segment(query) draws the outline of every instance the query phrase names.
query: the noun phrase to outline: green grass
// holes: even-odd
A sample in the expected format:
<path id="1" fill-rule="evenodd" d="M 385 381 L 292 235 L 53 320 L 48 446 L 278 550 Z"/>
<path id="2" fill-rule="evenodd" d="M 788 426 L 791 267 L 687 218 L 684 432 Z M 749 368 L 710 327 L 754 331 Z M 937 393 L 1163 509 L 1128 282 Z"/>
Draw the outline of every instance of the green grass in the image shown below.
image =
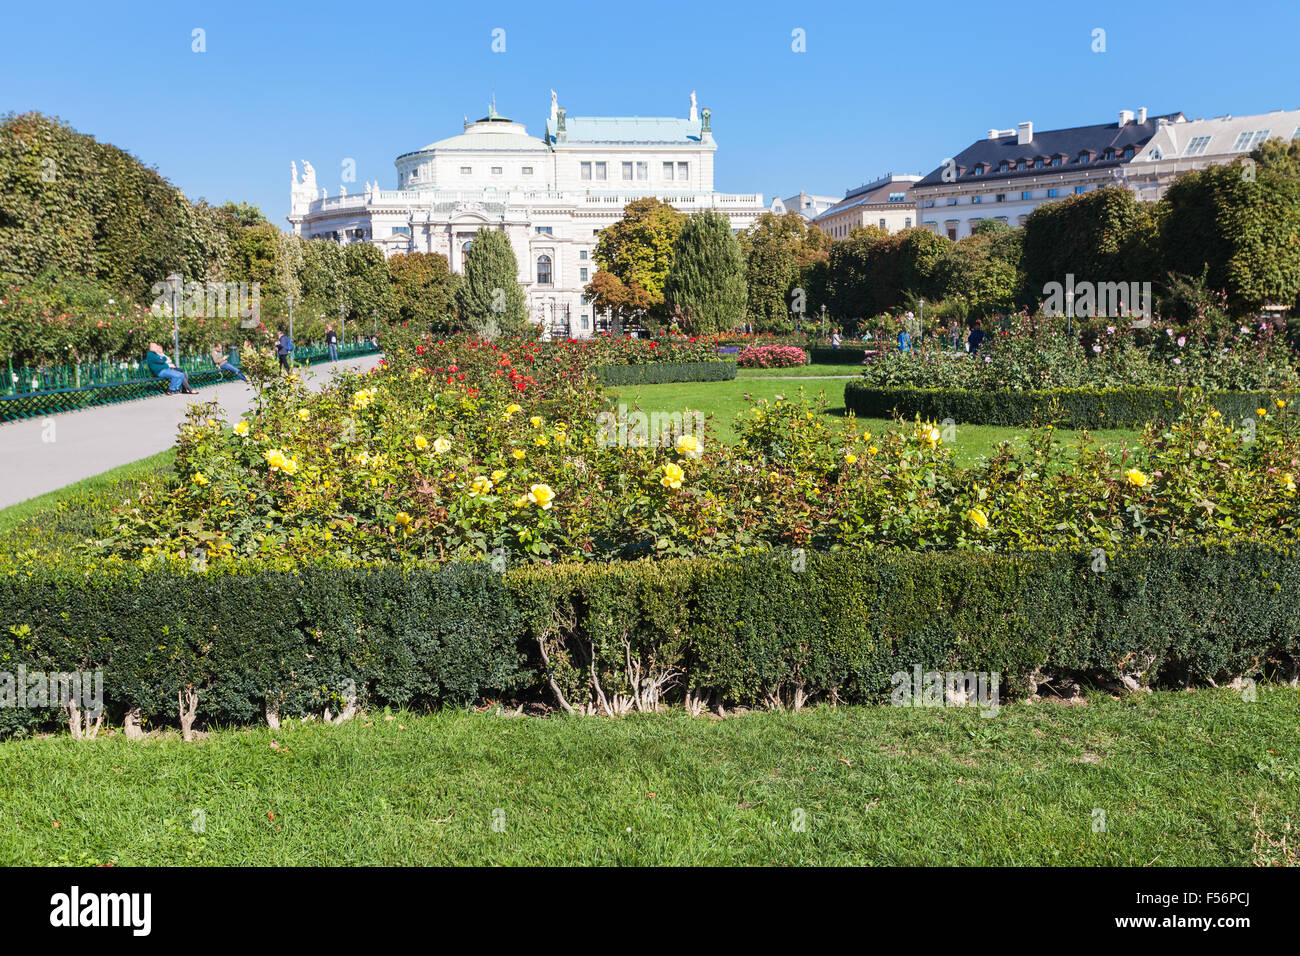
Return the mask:
<path id="1" fill-rule="evenodd" d="M 768 377 L 709 383 L 683 383 L 624 387 L 607 392 L 612 408 L 623 402 L 630 408 L 638 406 L 647 413 L 657 411 L 668 413 L 698 410 L 712 416 L 710 434 L 723 442 L 734 443 L 737 438 L 733 425 L 736 416 L 750 406 L 744 395 L 772 400 L 778 395 L 793 397 L 802 389 L 807 397 L 824 396 L 827 402 L 825 417 L 828 423 L 842 421 L 844 415 L 843 394 L 845 380 L 784 381 Z M 963 425 L 958 423 L 953 444 L 958 463 L 970 464 L 989 456 L 1001 441 L 1011 441 L 1019 447 L 1024 447 L 1026 429 L 983 425 Z M 1138 430 L 1114 429 L 1091 432 L 1095 440 L 1108 445 L 1134 444 L 1140 435 Z M 882 419 L 857 419 L 858 427 L 878 433 L 897 426 L 893 421 Z M 1080 433 L 1061 431 L 1058 438 L 1071 444 Z"/>
<path id="2" fill-rule="evenodd" d="M 170 470 L 175 458 L 175 449 L 169 449 L 152 456 L 133 462 L 10 506 L 0 510 L 0 535 L 11 531 L 22 522 L 34 516 L 51 511 L 63 503 L 101 494 L 114 484 Z"/>
<path id="3" fill-rule="evenodd" d="M 75 741 L 65 736 L 0 743 L 0 864 L 239 865 L 480 864 L 691 864 L 1208 865 L 1295 864 L 1300 780 L 1300 694 L 1291 688 L 1265 689 L 1253 704 L 1226 690 L 1156 693 L 1119 700 L 1093 695 L 1085 707 L 1047 703 L 1009 705 L 990 720 L 964 709 L 845 708 L 693 719 L 681 712 L 619 719 L 506 717 L 453 711 L 424 716 L 371 714 L 341 726 L 296 722 L 278 730 L 220 731 L 189 745 L 176 739 Z"/>
<path id="4" fill-rule="evenodd" d="M 836 377 L 848 380 L 860 376 L 860 367 L 851 365 L 813 364 L 786 368 L 740 368 L 737 373 L 737 378 L 792 378 L 815 377 Z"/>

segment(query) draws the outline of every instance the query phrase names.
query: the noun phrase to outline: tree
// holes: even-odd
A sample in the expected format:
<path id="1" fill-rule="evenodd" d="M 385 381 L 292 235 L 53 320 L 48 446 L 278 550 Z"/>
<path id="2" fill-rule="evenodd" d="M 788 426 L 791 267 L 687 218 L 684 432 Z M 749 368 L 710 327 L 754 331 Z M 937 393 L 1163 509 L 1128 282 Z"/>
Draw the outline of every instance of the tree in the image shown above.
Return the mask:
<path id="1" fill-rule="evenodd" d="M 801 306 L 806 311 L 809 307 L 807 288 L 801 284 L 801 277 L 810 263 L 824 259 L 831 243 L 828 235 L 806 221 L 798 212 L 790 211 L 779 217 L 771 212 L 763 213 L 748 230 L 737 236 L 745 256 L 748 293 L 745 313 L 758 331 L 782 331 L 791 328 L 790 313 Z M 803 296 L 793 295 L 796 288 L 803 289 Z"/>
<path id="2" fill-rule="evenodd" d="M 1073 275 L 1076 282 L 1151 281 L 1151 275 L 1143 275 L 1123 253 L 1131 248 L 1134 234 L 1141 228 L 1145 213 L 1132 191 L 1118 186 L 1107 187 L 1039 206 L 1029 216 L 1024 227 L 1023 264 L 1027 292 L 1033 300 L 1043 297 L 1045 284 L 1053 282 L 1065 283 L 1067 274 Z"/>
<path id="3" fill-rule="evenodd" d="M 628 288 L 634 283 L 646 293 L 646 311 L 660 311 L 664 303 L 664 292 L 675 245 L 687 218 L 672 206 L 652 197 L 647 197 L 625 205 L 622 218 L 601 231 L 593 255 L 599 270 L 609 272 Z"/>
<path id="4" fill-rule="evenodd" d="M 455 278 L 449 267 L 446 257 L 440 254 L 414 252 L 390 257 L 387 264 L 392 284 L 394 304 L 401 321 L 441 330 L 448 328 L 455 286 Z"/>
<path id="5" fill-rule="evenodd" d="M 1214 166 L 1182 176 L 1172 184 L 1161 201 L 1158 227 L 1162 268 L 1168 272 L 1204 276 L 1209 287 L 1226 291 L 1230 304 L 1240 311 L 1255 309 L 1268 302 L 1291 304 L 1300 297 L 1300 142 L 1274 139 L 1262 143 L 1250 155 L 1225 166 Z"/>
<path id="6" fill-rule="evenodd" d="M 343 247 L 345 308 L 349 317 L 363 319 L 373 316 L 389 319 L 395 310 L 388 267 L 383 253 L 378 246 L 368 243 L 353 243 Z"/>
<path id="7" fill-rule="evenodd" d="M 456 291 L 455 301 L 461 322 L 481 334 L 494 331 L 510 334 L 523 333 L 529 326 L 525 293 L 518 281 L 518 263 L 506 233 L 485 228 L 479 230 L 466 256 L 464 278 Z"/>
<path id="8" fill-rule="evenodd" d="M 608 311 L 617 325 L 644 314 L 649 307 L 649 295 L 635 280 L 631 280 L 626 284 L 610 271 L 598 270 L 584 290 L 595 311 L 600 312 Z"/>
<path id="9" fill-rule="evenodd" d="M 729 218 L 714 210 L 706 210 L 689 216 L 673 249 L 672 264 L 664 288 L 665 305 L 686 330 L 696 334 L 707 334 L 729 330 L 739 324 L 743 318 L 746 299 L 745 265 L 740 245 L 731 231 Z"/>
<path id="10" fill-rule="evenodd" d="M 829 253 L 827 288 L 828 304 L 833 313 L 850 331 L 854 330 L 860 320 L 875 313 L 875 302 L 871 288 L 872 255 L 874 247 L 888 236 L 885 230 L 872 226 L 852 229 L 848 237 L 834 242 Z"/>

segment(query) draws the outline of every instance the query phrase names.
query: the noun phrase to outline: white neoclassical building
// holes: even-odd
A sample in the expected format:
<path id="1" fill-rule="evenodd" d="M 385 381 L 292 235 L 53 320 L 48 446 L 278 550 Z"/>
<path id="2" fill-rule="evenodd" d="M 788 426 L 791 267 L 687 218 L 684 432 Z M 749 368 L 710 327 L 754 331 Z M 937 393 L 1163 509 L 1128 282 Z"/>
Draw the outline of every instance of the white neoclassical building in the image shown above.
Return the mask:
<path id="1" fill-rule="evenodd" d="M 533 320 L 556 334 L 585 336 L 605 325 L 589 306 L 583 292 L 596 268 L 593 256 L 599 232 L 620 218 L 626 203 L 652 195 L 686 213 L 713 208 L 729 216 L 734 231 L 748 227 L 765 209 L 761 194 L 724 194 L 713 191 L 715 143 L 708 109 L 698 109 L 693 92 L 687 117 L 569 117 L 552 90 L 550 111 L 542 138 L 530 135 L 524 125 L 497 114 L 494 105 L 482 120 L 465 122 L 463 132 L 396 157 L 397 189 L 384 189 L 368 182 L 360 193 L 348 193 L 344 185 L 336 197 L 317 187 L 315 169 L 305 161 L 301 180 L 293 163 L 290 222 L 296 235 L 348 243 L 364 241 L 376 244 L 388 255 L 413 251 L 446 255 L 453 272 L 462 271 L 466 250 L 481 227 L 505 231 L 512 241 Z"/>

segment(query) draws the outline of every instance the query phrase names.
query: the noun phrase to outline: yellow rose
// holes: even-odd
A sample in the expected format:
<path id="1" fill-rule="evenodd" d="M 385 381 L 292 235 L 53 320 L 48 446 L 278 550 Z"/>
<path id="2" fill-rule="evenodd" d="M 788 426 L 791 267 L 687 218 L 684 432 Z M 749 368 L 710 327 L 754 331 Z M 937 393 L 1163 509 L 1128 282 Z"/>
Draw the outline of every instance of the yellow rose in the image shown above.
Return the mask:
<path id="1" fill-rule="evenodd" d="M 202 472 L 195 472 L 192 478 L 193 483 L 199 486 L 203 486 L 208 484 L 208 481 Z"/>
<path id="2" fill-rule="evenodd" d="M 434 451 L 439 454 L 442 454 L 446 452 L 451 448 L 452 444 L 448 438 L 439 436 L 433 443 Z"/>
<path id="3" fill-rule="evenodd" d="M 929 426 L 922 429 L 922 439 L 928 444 L 933 447 L 940 443 L 942 439 L 941 431 L 936 426 Z"/>
<path id="4" fill-rule="evenodd" d="M 422 435 L 416 435 L 414 441 L 415 446 L 419 450 L 423 450 L 427 448 L 429 443 L 426 437 Z"/>
<path id="5" fill-rule="evenodd" d="M 677 464 L 670 462 L 664 465 L 662 469 L 663 473 L 660 483 L 667 488 L 680 489 L 684 476 L 684 472 Z"/>
<path id="6" fill-rule="evenodd" d="M 1125 474 L 1126 481 L 1130 485 L 1139 488 L 1143 488 L 1147 486 L 1149 482 L 1149 477 L 1144 473 L 1137 469 L 1130 469 Z"/>
<path id="7" fill-rule="evenodd" d="M 1285 400 L 1279 399 L 1275 400 L 1275 404 L 1278 409 L 1284 408 L 1286 404 Z"/>
<path id="8" fill-rule="evenodd" d="M 1266 409 L 1261 407 L 1256 410 L 1257 415 L 1261 417 L 1266 417 L 1267 413 Z"/>
<path id="9" fill-rule="evenodd" d="M 242 437 L 247 436 L 250 429 L 249 424 L 247 420 L 242 420 L 235 425 L 233 430 L 235 434 Z"/>
<path id="10" fill-rule="evenodd" d="M 531 486 L 527 497 L 531 502 L 546 511 L 551 508 L 555 494 L 549 486 L 544 484 L 535 484 Z"/>
<path id="11" fill-rule="evenodd" d="M 395 524 L 401 528 L 404 535 L 410 535 L 413 531 L 413 520 L 405 511 L 400 511 L 394 518 Z"/>
<path id="12" fill-rule="evenodd" d="M 1296 485 L 1293 473 L 1288 473 L 1282 476 L 1282 484 L 1286 491 L 1290 493 L 1296 491 Z"/>
<path id="13" fill-rule="evenodd" d="M 544 435 L 539 435 L 534 438 L 534 443 L 539 447 L 544 447 L 548 445 L 548 438 Z"/>
<path id="14" fill-rule="evenodd" d="M 699 458 L 702 454 L 702 445 L 698 437 L 694 435 L 687 434 L 679 437 L 675 444 L 675 450 L 678 455 L 694 459 Z"/>
<path id="15" fill-rule="evenodd" d="M 517 413 L 522 410 L 518 404 L 512 403 L 506 407 L 505 412 L 507 417 Z"/>
<path id="16" fill-rule="evenodd" d="M 297 414 L 300 420 L 305 422 L 310 419 L 310 411 L 306 408 L 301 408 Z"/>
<path id="17" fill-rule="evenodd" d="M 530 418 L 530 423 L 534 428 L 538 428 L 542 427 L 543 419 L 539 416 L 535 415 Z"/>
<path id="18" fill-rule="evenodd" d="M 521 449 L 513 449 L 511 455 L 517 460 L 521 460 L 526 457 L 526 453 Z"/>
<path id="19" fill-rule="evenodd" d="M 852 465 L 856 463 L 857 459 L 856 455 L 850 453 L 845 455 L 845 460 L 848 465 Z"/>
<path id="20" fill-rule="evenodd" d="M 879 450 L 877 446 L 871 445 L 868 449 L 868 454 L 873 456 L 877 454 Z"/>
<path id="21" fill-rule="evenodd" d="M 493 490 L 493 482 L 485 476 L 480 475 L 475 478 L 470 486 L 470 496 L 475 497 L 488 494 Z"/>
<path id="22" fill-rule="evenodd" d="M 296 474 L 299 469 L 299 464 L 296 458 L 292 457 L 288 457 L 284 461 L 281 467 L 285 473 L 291 475 Z"/>
<path id="23" fill-rule="evenodd" d="M 966 515 L 967 519 L 976 527 L 980 529 L 986 529 L 988 526 L 988 520 L 986 515 L 981 509 L 969 509 Z"/>
<path id="24" fill-rule="evenodd" d="M 491 482 L 498 483 L 506 477 L 507 473 L 505 470 L 498 469 L 491 472 Z"/>

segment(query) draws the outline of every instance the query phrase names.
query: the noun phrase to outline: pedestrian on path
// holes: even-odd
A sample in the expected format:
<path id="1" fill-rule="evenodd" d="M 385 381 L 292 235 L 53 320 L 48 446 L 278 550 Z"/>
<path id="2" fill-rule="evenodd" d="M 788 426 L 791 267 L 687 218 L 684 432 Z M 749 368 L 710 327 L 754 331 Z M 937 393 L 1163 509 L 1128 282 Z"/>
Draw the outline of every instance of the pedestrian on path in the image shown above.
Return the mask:
<path id="1" fill-rule="evenodd" d="M 294 350 L 294 345 L 292 340 L 286 330 L 282 330 L 277 343 L 277 354 L 281 367 L 287 374 L 291 369 L 291 361 Z"/>
<path id="2" fill-rule="evenodd" d="M 169 385 L 168 394 L 195 394 L 196 390 L 190 386 L 186 373 L 174 366 L 160 344 L 156 342 L 150 342 L 144 357 L 150 372 L 153 376 L 167 380 Z"/>
<path id="3" fill-rule="evenodd" d="M 216 344 L 211 351 L 211 357 L 218 370 L 229 373 L 241 381 L 248 382 L 246 378 L 235 362 L 235 352 L 228 352 L 224 344 Z"/>
<path id="4" fill-rule="evenodd" d="M 968 349 L 972 357 L 976 355 L 980 346 L 985 339 L 986 335 L 982 328 L 980 319 L 976 318 L 973 322 L 973 327 L 968 339 Z"/>
<path id="5" fill-rule="evenodd" d="M 327 325 L 325 339 L 329 356 L 331 362 L 336 362 L 338 359 L 338 336 L 333 329 L 333 325 Z"/>

